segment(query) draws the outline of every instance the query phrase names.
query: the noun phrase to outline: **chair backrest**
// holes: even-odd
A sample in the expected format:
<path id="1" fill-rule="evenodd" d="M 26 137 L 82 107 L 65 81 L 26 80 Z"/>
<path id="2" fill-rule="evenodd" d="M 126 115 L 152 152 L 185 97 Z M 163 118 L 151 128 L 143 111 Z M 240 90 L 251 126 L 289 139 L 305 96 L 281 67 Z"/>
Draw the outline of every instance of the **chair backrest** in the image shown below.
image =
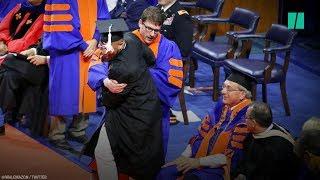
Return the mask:
<path id="1" fill-rule="evenodd" d="M 236 7 L 234 11 L 232 13 L 229 19 L 229 22 L 246 29 L 250 30 L 251 33 L 254 33 L 257 27 L 260 16 L 254 12 L 249 10 L 237 7 Z"/>
<path id="2" fill-rule="evenodd" d="M 222 11 L 223 3 L 224 5 L 224 0 L 198 0 L 196 3 L 196 5 L 197 7 L 206 9 L 212 12 L 217 14 L 217 16 L 220 16 Z"/>
<path id="3" fill-rule="evenodd" d="M 272 24 L 271 28 L 268 30 L 265 37 L 266 37 L 266 40 L 268 40 L 284 45 L 291 45 L 294 37 L 295 37 L 296 33 L 295 31 L 289 29 L 285 26 L 277 24 Z"/>

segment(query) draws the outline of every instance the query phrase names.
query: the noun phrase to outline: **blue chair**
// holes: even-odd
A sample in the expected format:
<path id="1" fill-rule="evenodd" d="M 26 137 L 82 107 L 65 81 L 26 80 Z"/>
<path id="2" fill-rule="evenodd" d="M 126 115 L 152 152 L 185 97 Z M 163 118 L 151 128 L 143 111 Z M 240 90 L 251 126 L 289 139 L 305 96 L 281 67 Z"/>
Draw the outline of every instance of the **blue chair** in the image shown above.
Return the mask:
<path id="1" fill-rule="evenodd" d="M 207 64 L 211 65 L 213 72 L 213 93 L 212 97 L 214 101 L 218 100 L 219 91 L 218 88 L 219 83 L 220 67 L 222 66 L 225 59 L 232 58 L 238 46 L 238 42 L 233 40 L 231 37 L 236 34 L 254 34 L 259 20 L 259 16 L 255 13 L 249 10 L 236 7 L 228 19 L 215 18 L 209 17 L 203 17 L 201 21 L 206 24 L 219 23 L 226 23 L 230 24 L 230 31 L 226 33 L 229 38 L 228 42 L 224 42 L 220 43 L 212 41 L 203 42 L 199 41 L 195 42 L 191 56 L 190 73 L 189 72 L 190 87 L 194 87 L 194 74 L 195 69 L 193 61 L 199 60 Z M 251 49 L 251 45 L 250 41 L 243 41 L 242 43 L 246 44 L 246 51 L 242 51 L 248 54 L 245 56 L 249 55 Z M 238 31 L 234 31 L 235 25 L 243 29 Z"/>
<path id="2" fill-rule="evenodd" d="M 290 110 L 287 97 L 286 88 L 286 75 L 288 68 L 290 60 L 290 53 L 292 42 L 296 34 L 293 30 L 290 30 L 285 26 L 277 24 L 273 24 L 266 34 L 265 36 L 261 35 L 235 35 L 235 38 L 238 40 L 257 38 L 264 39 L 266 43 L 263 50 L 264 56 L 264 60 L 246 58 L 230 59 L 226 60 L 224 64 L 225 68 L 242 73 L 254 79 L 255 83 L 253 84 L 252 91 L 253 99 L 256 100 L 256 88 L 257 84 L 262 84 L 262 93 L 263 101 L 267 103 L 267 84 L 272 83 L 280 83 L 280 87 L 284 106 L 287 117 L 290 115 Z M 277 63 L 276 55 L 281 52 L 285 53 L 284 59 L 284 63 Z M 269 47 L 271 43 L 273 46 Z"/>

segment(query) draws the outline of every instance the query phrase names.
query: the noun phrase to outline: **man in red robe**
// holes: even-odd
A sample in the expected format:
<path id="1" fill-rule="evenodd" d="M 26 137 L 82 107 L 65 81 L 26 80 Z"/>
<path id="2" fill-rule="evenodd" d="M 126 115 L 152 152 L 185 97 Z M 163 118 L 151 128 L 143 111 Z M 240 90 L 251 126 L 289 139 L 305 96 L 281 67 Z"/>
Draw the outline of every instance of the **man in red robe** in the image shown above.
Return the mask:
<path id="1" fill-rule="evenodd" d="M 44 4 L 43 0 L 29 0 L 15 6 L 3 19 L 0 24 L 0 55 L 3 55 L 9 52 L 13 52 L 18 53 L 29 48 L 31 45 L 35 45 L 41 37 L 43 32 L 42 28 L 43 26 Z"/>

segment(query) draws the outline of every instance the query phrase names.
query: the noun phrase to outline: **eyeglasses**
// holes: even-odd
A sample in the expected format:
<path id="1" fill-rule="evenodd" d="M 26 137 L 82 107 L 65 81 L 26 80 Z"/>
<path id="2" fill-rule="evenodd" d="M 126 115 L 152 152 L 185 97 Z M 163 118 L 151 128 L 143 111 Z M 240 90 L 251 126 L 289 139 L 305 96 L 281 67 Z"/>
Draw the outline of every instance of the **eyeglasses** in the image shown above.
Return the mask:
<path id="1" fill-rule="evenodd" d="M 228 92 L 241 91 L 243 90 L 236 89 L 232 89 L 229 85 L 225 85 L 225 83 L 222 87 L 222 90 L 224 90 Z"/>
<path id="2" fill-rule="evenodd" d="M 147 31 L 151 33 L 152 31 L 156 34 L 158 34 L 159 33 L 161 29 L 154 29 L 148 26 L 146 26 L 144 22 L 142 23 Z"/>

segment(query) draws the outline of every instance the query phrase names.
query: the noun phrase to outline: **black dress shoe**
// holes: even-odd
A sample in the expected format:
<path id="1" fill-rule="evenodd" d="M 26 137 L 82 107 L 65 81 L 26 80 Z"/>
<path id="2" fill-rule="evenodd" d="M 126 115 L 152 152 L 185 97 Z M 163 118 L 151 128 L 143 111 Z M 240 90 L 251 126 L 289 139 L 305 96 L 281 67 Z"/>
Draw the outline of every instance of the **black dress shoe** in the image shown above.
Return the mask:
<path id="1" fill-rule="evenodd" d="M 59 139 L 61 140 L 49 140 L 50 143 L 55 147 L 59 149 L 67 150 L 71 151 L 69 150 L 74 150 L 68 142 L 64 139 Z"/>
<path id="2" fill-rule="evenodd" d="M 69 138 L 70 140 L 78 142 L 85 145 L 86 144 L 90 141 L 89 140 L 86 136 L 87 135 L 76 136 L 72 136 L 74 135 L 69 134 Z"/>
<path id="3" fill-rule="evenodd" d="M 5 126 L 4 125 L 0 127 L 0 136 L 5 135 Z"/>

